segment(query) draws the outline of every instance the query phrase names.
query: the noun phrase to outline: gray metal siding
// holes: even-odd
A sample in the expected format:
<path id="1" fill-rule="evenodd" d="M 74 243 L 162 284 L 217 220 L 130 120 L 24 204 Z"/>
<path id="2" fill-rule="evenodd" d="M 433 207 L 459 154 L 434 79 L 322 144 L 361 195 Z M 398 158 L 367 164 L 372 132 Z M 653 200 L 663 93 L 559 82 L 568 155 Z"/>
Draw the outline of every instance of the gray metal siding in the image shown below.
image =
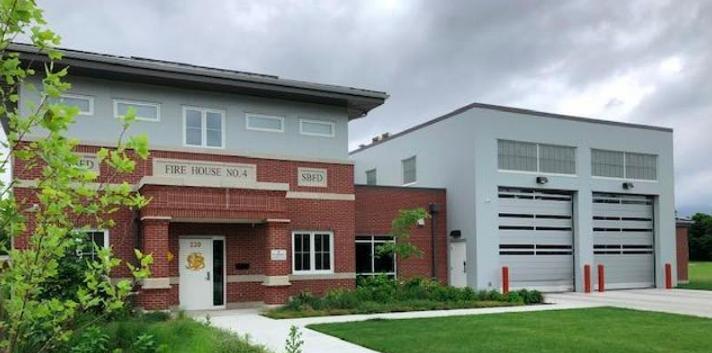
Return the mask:
<path id="1" fill-rule="evenodd" d="M 576 290 L 583 291 L 583 267 L 594 263 L 593 245 L 592 192 L 599 192 L 649 195 L 654 197 L 654 210 L 655 266 L 659 268 L 669 262 L 673 267 L 673 284 L 676 284 L 673 153 L 673 134 L 668 129 L 655 129 L 617 124 L 603 124 L 583 119 L 561 119 L 502 110 L 482 109 L 471 107 L 453 115 L 352 154 L 355 165 L 355 179 L 357 183 L 365 183 L 365 170 L 378 169 L 378 185 L 401 185 L 400 160 L 414 155 L 418 157 L 418 186 L 445 187 L 448 193 L 448 230 L 460 230 L 467 241 L 467 267 L 468 285 L 478 289 L 501 289 L 501 270 L 498 251 L 499 246 L 498 229 L 498 186 L 571 191 L 573 197 L 574 247 L 576 251 L 574 262 Z M 503 171 L 498 168 L 498 140 L 505 140 L 575 147 L 576 175 L 562 175 L 542 173 Z M 620 178 L 601 178 L 592 176 L 591 149 L 622 151 L 657 155 L 657 177 L 655 181 L 634 181 L 634 190 L 623 190 L 622 183 L 627 180 Z M 655 272 L 655 285 L 664 286 L 663 270 Z M 544 175 L 549 179 L 545 185 L 537 185 L 536 175 Z"/>
<path id="2" fill-rule="evenodd" d="M 69 135 L 88 142 L 114 143 L 121 128 L 121 122 L 114 117 L 113 99 L 135 100 L 160 104 L 160 122 L 136 121 L 129 130 L 132 134 L 147 133 L 151 145 L 159 147 L 175 147 L 191 149 L 183 146 L 183 107 L 189 106 L 226 111 L 225 152 L 300 157 L 315 159 L 348 160 L 348 119 L 345 107 L 339 107 L 231 94 L 223 94 L 172 88 L 168 87 L 71 77 L 72 88 L 69 93 L 94 96 L 94 116 L 77 116 L 75 125 L 70 128 Z M 258 113 L 285 117 L 285 131 L 281 133 L 246 130 L 246 113 Z M 335 137 L 306 136 L 299 133 L 299 118 L 335 122 Z M 38 102 L 38 92 L 26 85 L 21 91 L 21 105 L 26 113 L 29 109 L 28 101 Z M 39 82 L 31 82 L 40 87 Z"/>

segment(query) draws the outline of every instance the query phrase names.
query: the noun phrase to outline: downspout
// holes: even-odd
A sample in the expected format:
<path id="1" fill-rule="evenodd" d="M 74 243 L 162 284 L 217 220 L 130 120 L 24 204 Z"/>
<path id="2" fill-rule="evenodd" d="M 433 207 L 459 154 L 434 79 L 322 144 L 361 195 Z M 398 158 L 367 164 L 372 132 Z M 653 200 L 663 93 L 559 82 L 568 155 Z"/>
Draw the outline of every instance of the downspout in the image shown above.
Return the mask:
<path id="1" fill-rule="evenodd" d="M 439 212 L 440 206 L 435 203 L 429 203 L 429 212 L 431 216 L 431 277 L 435 280 L 437 280 L 436 261 L 436 217 Z"/>

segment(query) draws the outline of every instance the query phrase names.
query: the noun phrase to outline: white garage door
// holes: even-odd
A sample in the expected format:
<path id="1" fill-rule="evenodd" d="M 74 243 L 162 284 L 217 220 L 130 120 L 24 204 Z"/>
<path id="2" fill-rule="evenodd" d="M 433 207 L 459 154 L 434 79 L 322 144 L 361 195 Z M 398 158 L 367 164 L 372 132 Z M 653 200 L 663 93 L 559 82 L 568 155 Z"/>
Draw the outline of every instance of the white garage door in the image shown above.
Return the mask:
<path id="1" fill-rule="evenodd" d="M 654 236 L 653 199 L 647 196 L 593 193 L 593 202 L 594 263 L 604 265 L 605 275 L 604 274 L 606 289 L 642 288 L 654 286 Z M 597 288 L 597 279 L 594 284 Z"/>
<path id="2" fill-rule="evenodd" d="M 509 266 L 511 289 L 523 288 L 536 289 L 543 291 L 566 291 L 574 289 L 573 252 L 572 194 L 554 191 L 526 189 L 500 188 L 498 202 L 499 237 L 500 241 L 499 252 L 501 266 Z"/>

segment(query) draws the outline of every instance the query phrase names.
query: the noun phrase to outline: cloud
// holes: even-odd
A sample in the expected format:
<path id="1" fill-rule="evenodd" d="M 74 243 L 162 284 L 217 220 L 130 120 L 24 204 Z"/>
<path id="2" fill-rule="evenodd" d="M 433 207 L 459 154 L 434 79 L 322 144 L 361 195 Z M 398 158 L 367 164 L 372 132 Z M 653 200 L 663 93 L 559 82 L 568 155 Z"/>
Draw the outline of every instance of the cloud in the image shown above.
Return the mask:
<path id="1" fill-rule="evenodd" d="M 41 0 L 50 23 L 64 38 L 64 45 L 72 48 L 177 61 L 279 75 L 290 78 L 383 90 L 392 95 L 388 103 L 350 125 L 350 139 L 352 148 L 385 131 L 396 132 L 474 101 L 517 106 L 562 113 L 669 126 L 675 128 L 677 203 L 683 214 L 697 210 L 712 211 L 711 157 L 712 141 L 707 136 L 712 129 L 712 47 L 709 43 L 712 33 L 712 2 L 702 0 L 681 2 L 664 0 L 484 1 L 431 1 L 383 0 L 357 1 L 276 0 L 242 1 L 137 0 L 111 1 Z"/>

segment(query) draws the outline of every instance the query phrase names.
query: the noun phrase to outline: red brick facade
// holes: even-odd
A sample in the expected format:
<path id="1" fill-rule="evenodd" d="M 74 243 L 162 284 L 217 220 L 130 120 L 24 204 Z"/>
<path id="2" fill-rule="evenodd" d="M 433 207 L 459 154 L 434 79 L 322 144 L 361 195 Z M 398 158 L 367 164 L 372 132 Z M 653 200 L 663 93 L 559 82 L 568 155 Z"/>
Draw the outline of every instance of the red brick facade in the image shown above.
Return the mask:
<path id="1" fill-rule="evenodd" d="M 115 254 L 124 261 L 132 261 L 135 247 L 153 255 L 152 278 L 144 284 L 135 303 L 147 309 L 164 309 L 180 305 L 180 278 L 179 239 L 183 236 L 225 236 L 226 304 L 247 302 L 284 303 L 289 297 L 305 290 L 320 295 L 332 288 L 355 287 L 355 235 L 360 234 L 389 234 L 392 220 L 401 208 L 426 207 L 431 203 L 440 204 L 440 211 L 434 218 L 436 226 L 437 276 L 442 282 L 447 280 L 445 191 L 440 189 L 394 188 L 354 186 L 352 164 L 305 162 L 212 154 L 159 151 L 153 151 L 148 161 L 139 161 L 134 174 L 122 179 L 140 186 L 138 192 L 151 199 L 150 204 L 139 212 L 122 210 L 112 215 L 117 226 L 109 230 L 109 242 Z M 257 183 L 288 184 L 287 188 L 242 188 L 211 186 L 181 186 L 142 181 L 143 176 L 153 176 L 153 158 L 251 164 L 255 165 Z M 327 231 L 333 234 L 333 275 L 292 275 L 292 231 Z M 398 262 L 398 275 L 402 277 L 431 276 L 431 219 L 424 226 L 415 228 L 413 241 L 426 254 L 421 257 Z M 297 185 L 297 169 L 303 167 L 326 169 L 328 178 L 327 187 L 305 187 Z M 22 180 L 34 180 L 39 170 L 25 170 L 19 161 L 15 166 L 15 177 Z M 19 197 L 27 197 L 30 204 L 33 197 L 32 188 L 19 187 L 14 190 Z M 286 250 L 287 260 L 271 260 L 271 252 L 275 249 Z M 122 266 L 114 272 L 116 277 L 128 277 L 128 271 Z M 93 153 L 98 147 L 80 146 L 78 152 Z M 100 181 L 112 182 L 102 177 L 109 174 L 109 170 L 102 170 Z M 15 240 L 15 246 L 22 247 L 26 238 Z"/>
<path id="2" fill-rule="evenodd" d="M 386 235 L 390 233 L 391 222 L 398 214 L 399 210 L 422 207 L 428 211 L 430 203 L 439 205 L 439 212 L 426 221 L 423 226 L 416 226 L 411 235 L 411 240 L 424 254 L 421 258 L 414 257 L 397 262 L 397 274 L 399 278 L 405 278 L 417 276 L 432 276 L 432 227 L 435 222 L 435 242 L 436 254 L 435 259 L 436 277 L 445 284 L 448 278 L 446 206 L 446 193 L 444 189 L 375 186 L 360 185 L 356 187 L 356 235 Z"/>
<path id="3" fill-rule="evenodd" d="M 688 276 L 689 254 L 688 232 L 691 221 L 678 221 L 676 227 L 676 239 L 677 271 L 678 282 L 687 283 L 689 280 Z"/>

